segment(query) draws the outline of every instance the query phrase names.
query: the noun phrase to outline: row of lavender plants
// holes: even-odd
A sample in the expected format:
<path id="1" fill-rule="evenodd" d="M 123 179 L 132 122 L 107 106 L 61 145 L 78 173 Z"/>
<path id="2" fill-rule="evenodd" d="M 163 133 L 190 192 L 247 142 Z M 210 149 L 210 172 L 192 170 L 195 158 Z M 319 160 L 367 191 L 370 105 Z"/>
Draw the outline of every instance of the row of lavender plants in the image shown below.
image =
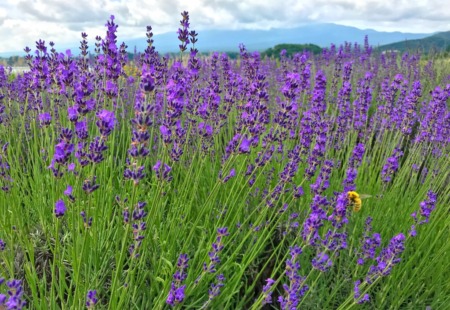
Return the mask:
<path id="1" fill-rule="evenodd" d="M 117 26 L 112 15 L 108 22 L 106 36 L 95 38 L 94 52 L 89 52 L 88 35 L 83 32 L 79 55 L 57 52 L 53 42 L 36 41 L 36 51 L 26 50 L 30 70 L 14 77 L 6 68 L 0 67 L 0 308 L 61 309 L 373 309 L 443 309 L 450 303 L 449 216 L 450 69 L 424 61 L 420 54 L 376 54 L 370 45 L 347 44 L 325 48 L 320 56 L 305 52 L 289 57 L 282 52 L 280 60 L 265 59 L 241 46 L 238 61 L 218 53 L 201 57 L 194 45 L 199 37 L 190 28 L 188 12 L 183 12 L 178 33 L 180 53 L 177 57 L 161 56 L 154 47 L 151 27 L 147 27 L 148 48 L 129 61 L 125 44 L 117 45 Z"/>

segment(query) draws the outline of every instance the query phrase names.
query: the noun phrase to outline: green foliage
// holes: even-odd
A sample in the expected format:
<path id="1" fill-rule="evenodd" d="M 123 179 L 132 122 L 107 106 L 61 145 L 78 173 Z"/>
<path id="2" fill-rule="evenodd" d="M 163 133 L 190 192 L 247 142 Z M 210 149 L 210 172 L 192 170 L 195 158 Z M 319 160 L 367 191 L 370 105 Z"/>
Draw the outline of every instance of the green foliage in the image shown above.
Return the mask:
<path id="1" fill-rule="evenodd" d="M 322 48 L 316 45 L 312 44 L 279 44 L 261 53 L 261 56 L 272 57 L 279 59 L 281 51 L 285 50 L 287 56 L 292 56 L 297 53 L 300 53 L 306 51 L 310 52 L 314 54 L 319 54 L 322 52 Z"/>

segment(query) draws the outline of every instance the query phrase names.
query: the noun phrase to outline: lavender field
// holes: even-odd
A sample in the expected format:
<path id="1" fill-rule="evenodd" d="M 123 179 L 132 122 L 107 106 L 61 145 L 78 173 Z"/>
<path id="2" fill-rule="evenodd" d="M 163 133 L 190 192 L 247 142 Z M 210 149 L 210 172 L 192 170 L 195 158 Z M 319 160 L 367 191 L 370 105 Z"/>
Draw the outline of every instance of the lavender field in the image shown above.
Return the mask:
<path id="1" fill-rule="evenodd" d="M 57 51 L 57 44 L 38 40 L 35 49 L 26 48 L 29 70 L 15 74 L 0 66 L 0 309 L 434 309 L 450 309 L 450 158 L 450 65 L 417 53 L 378 53 L 369 46 L 349 43 L 324 49 L 322 54 L 299 53 L 291 57 L 282 53 L 279 59 L 267 59 L 241 45 L 237 61 L 217 52 L 205 57 L 196 50 L 197 33 L 190 28 L 188 14 L 183 11 L 178 32 L 180 53 L 176 57 L 157 54 L 151 27 L 147 27 L 148 49 L 129 60 L 127 45 L 117 43 L 117 26 L 113 16 L 107 21 L 105 37 L 90 38 L 83 32 L 79 52 Z"/>

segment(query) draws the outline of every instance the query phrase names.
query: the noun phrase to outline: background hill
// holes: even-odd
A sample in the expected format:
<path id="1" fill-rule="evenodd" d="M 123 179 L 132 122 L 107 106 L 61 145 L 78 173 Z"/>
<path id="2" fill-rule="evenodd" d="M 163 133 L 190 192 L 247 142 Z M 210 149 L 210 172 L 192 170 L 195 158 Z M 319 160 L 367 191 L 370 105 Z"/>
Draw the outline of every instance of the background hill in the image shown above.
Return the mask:
<path id="1" fill-rule="evenodd" d="M 441 32 L 421 39 L 409 40 L 405 40 L 398 42 L 393 43 L 380 46 L 379 48 L 381 51 L 390 50 L 397 50 L 401 52 L 408 50 L 418 50 L 424 52 L 428 52 L 432 51 L 441 52 L 446 51 L 450 52 L 450 31 L 446 32 Z"/>

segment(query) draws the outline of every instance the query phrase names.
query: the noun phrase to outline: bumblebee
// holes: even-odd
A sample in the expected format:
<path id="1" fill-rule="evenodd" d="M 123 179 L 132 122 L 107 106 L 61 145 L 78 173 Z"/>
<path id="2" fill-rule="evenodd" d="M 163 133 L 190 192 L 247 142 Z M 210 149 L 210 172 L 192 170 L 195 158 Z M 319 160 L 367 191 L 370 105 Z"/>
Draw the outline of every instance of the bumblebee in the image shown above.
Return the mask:
<path id="1" fill-rule="evenodd" d="M 347 196 L 349 203 L 350 206 L 353 206 L 353 211 L 356 212 L 360 211 L 362 206 L 362 201 L 359 194 L 355 191 L 349 191 L 347 194 Z"/>

